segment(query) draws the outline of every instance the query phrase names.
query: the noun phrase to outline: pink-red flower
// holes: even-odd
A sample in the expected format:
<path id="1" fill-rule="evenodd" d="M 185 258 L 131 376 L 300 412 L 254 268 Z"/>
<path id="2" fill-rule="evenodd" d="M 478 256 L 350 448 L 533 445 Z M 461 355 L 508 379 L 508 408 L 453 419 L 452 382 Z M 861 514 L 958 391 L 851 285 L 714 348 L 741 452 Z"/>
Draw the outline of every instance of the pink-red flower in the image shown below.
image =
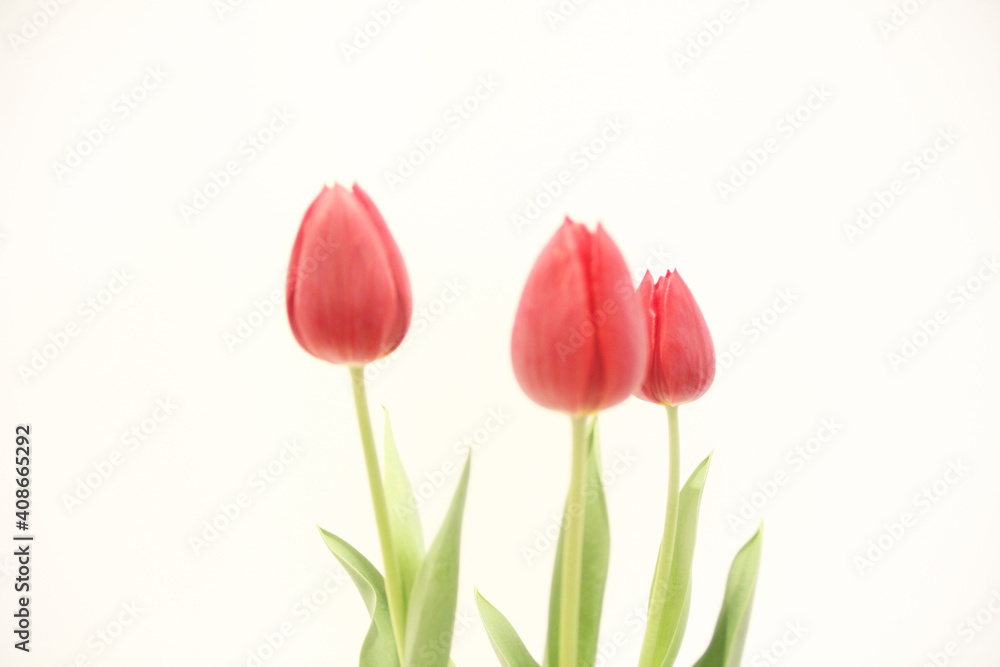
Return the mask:
<path id="1" fill-rule="evenodd" d="M 647 350 L 642 316 L 627 266 L 618 248 L 599 224 L 594 233 L 567 218 L 541 253 L 527 280 L 516 315 L 512 338 L 512 359 L 516 378 L 528 396 L 543 406 L 575 415 L 593 412 L 621 402 L 636 390 L 644 375 L 647 364 Z"/>
<path id="2" fill-rule="evenodd" d="M 292 252 L 286 288 L 288 318 L 295 338 L 304 349 L 318 358 L 337 364 L 361 365 L 387 355 L 399 345 L 409 327 L 412 311 L 412 297 L 408 275 L 401 254 L 380 213 L 366 193 L 357 184 L 349 191 L 337 183 L 332 189 L 325 186 L 305 214 Z"/>
<path id="3" fill-rule="evenodd" d="M 670 271 L 654 283 L 648 270 L 636 291 L 645 316 L 649 355 L 649 364 L 645 379 L 636 395 L 645 400 L 664 405 L 677 405 L 693 401 L 705 393 L 714 379 L 716 364 L 714 346 L 704 317 L 688 287 L 676 271 Z"/>

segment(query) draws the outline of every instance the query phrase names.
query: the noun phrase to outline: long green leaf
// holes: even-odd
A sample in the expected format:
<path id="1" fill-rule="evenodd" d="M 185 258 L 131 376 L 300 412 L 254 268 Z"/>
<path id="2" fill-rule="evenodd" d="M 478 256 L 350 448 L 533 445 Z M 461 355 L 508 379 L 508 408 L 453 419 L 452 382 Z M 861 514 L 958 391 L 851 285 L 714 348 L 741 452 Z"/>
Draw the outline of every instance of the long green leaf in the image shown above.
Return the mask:
<path id="1" fill-rule="evenodd" d="M 532 657 L 510 622 L 490 603 L 476 589 L 475 593 L 477 605 L 482 620 L 490 641 L 502 667 L 540 667 Z"/>
<path id="2" fill-rule="evenodd" d="M 469 478 L 469 460 L 467 460 L 446 517 L 417 574 L 410 598 L 406 631 L 405 654 L 407 667 L 444 667 L 448 665 L 456 612 L 459 566 L 459 554 L 462 520 Z"/>
<path id="3" fill-rule="evenodd" d="M 588 466 L 584 509 L 584 536 L 579 635 L 578 661 L 582 665 L 592 665 L 596 657 L 600 620 L 609 562 L 610 542 L 607 508 L 603 486 L 600 450 L 596 418 L 590 423 Z M 548 632 L 544 663 L 546 667 L 555 667 L 559 665 L 559 640 L 562 556 L 565 526 L 564 520 L 557 547 L 550 597 Z M 569 512 L 571 508 L 567 506 L 564 512 Z"/>
<path id="4" fill-rule="evenodd" d="M 673 667 L 686 629 L 691 595 L 691 573 L 701 499 L 712 456 L 710 453 L 694 470 L 680 492 L 678 511 L 678 521 L 671 567 L 666 590 L 658 592 L 665 597 L 655 656 L 661 667 Z M 652 590 L 651 596 L 658 593 Z"/>
<path id="5" fill-rule="evenodd" d="M 413 585 L 424 556 L 424 543 L 420 519 L 412 489 L 399 456 L 389 419 L 388 411 L 385 410 L 384 451 L 384 487 L 389 511 L 391 532 L 403 596 L 404 608 L 408 606 Z M 405 628 L 406 618 L 403 622 Z"/>
<path id="6" fill-rule="evenodd" d="M 361 667 L 400 667 L 388 606 L 383 577 L 367 559 L 342 539 L 319 527 L 322 538 L 332 553 L 343 566 L 359 590 L 371 617 L 372 622 L 361 649 L 360 662 Z"/>
<path id="7" fill-rule="evenodd" d="M 741 660 L 748 627 L 759 568 L 762 545 L 762 535 L 763 525 L 757 532 L 741 549 L 735 557 L 730 570 L 723 604 L 710 645 L 694 667 L 738 667 Z"/>

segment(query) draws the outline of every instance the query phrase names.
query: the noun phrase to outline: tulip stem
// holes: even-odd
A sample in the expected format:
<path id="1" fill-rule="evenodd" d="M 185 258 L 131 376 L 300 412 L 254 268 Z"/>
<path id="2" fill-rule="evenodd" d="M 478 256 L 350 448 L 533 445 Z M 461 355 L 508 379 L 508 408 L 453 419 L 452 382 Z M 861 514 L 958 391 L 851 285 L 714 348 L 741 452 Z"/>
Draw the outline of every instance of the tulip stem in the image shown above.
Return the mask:
<path id="1" fill-rule="evenodd" d="M 559 667 L 578 667 L 579 626 L 583 560 L 584 528 L 584 512 L 586 497 L 586 477 L 587 467 L 586 416 L 574 416 L 572 420 L 573 430 L 572 470 L 565 515 L 565 539 L 562 557 L 560 622 L 559 631 Z"/>
<path id="2" fill-rule="evenodd" d="M 374 510 L 385 570 L 385 587 L 397 651 L 401 665 L 405 665 L 405 610 L 396 555 L 392 538 L 390 519 L 371 423 L 365 387 L 364 366 L 351 366 L 350 370 L 358 421 Z"/>
<path id="3" fill-rule="evenodd" d="M 661 630 L 674 633 L 677 629 L 661 629 L 661 623 L 666 601 L 670 593 L 669 581 L 673 560 L 676 537 L 679 501 L 679 491 L 680 443 L 678 417 L 678 409 L 676 405 L 667 405 L 669 432 L 669 471 L 665 525 L 658 556 L 649 602 L 647 617 L 647 624 L 639 662 L 640 667 L 654 665 L 658 667 L 674 635 L 661 636 Z"/>

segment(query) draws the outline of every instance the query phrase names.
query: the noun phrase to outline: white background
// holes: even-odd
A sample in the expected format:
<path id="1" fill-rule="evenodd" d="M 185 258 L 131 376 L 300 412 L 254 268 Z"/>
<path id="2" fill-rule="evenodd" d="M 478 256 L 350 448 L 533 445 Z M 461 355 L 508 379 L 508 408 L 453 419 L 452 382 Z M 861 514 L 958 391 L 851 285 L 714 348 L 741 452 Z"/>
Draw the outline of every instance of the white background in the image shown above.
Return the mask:
<path id="1" fill-rule="evenodd" d="M 33 652 L 12 650 L 11 547 L 2 547 L 2 663 L 37 665 L 240 665 L 286 622 L 294 631 L 265 665 L 355 665 L 368 617 L 349 581 L 327 596 L 321 586 L 340 571 L 315 532 L 315 522 L 344 536 L 376 562 L 380 561 L 346 370 L 317 361 L 294 344 L 280 301 L 238 346 L 225 341 L 281 283 L 301 215 L 323 184 L 360 182 L 381 208 L 406 258 L 418 307 L 407 344 L 369 384 L 371 401 L 390 407 L 403 458 L 418 487 L 462 461 L 455 448 L 500 408 L 507 421 L 476 453 L 465 521 L 456 662 L 461 667 L 496 664 L 473 607 L 474 584 L 508 616 L 537 656 L 542 650 L 553 547 L 529 561 L 526 552 L 556 519 L 569 479 L 569 420 L 530 403 L 513 380 L 508 349 L 513 313 L 530 264 L 566 213 L 583 222 L 603 221 L 636 272 L 677 266 L 699 300 L 720 351 L 743 344 L 703 399 L 681 409 L 684 475 L 715 449 L 702 510 L 689 631 L 678 665 L 693 664 L 710 639 L 730 559 L 764 517 L 764 558 L 744 665 L 770 664 L 760 655 L 795 621 L 808 629 L 780 665 L 919 666 L 954 640 L 959 650 L 948 665 L 994 665 L 1000 655 L 1000 616 L 969 637 L 960 626 L 1000 591 L 997 389 L 1000 280 L 976 281 L 1000 246 L 998 230 L 1000 6 L 990 0 L 915 3 L 897 31 L 878 28 L 893 13 L 892 1 L 586 2 L 553 27 L 553 2 L 402 1 L 390 24 L 349 60 L 342 49 L 386 2 L 247 1 L 227 12 L 207 0 L 139 4 L 96 0 L 66 3 L 47 19 L 36 2 L 6 1 L 0 9 L 0 234 L 3 429 L 8 443 L 0 489 L 3 541 L 13 534 L 13 426 L 30 421 L 33 429 Z M 602 636 L 625 639 L 605 665 L 634 665 L 641 641 L 632 610 L 643 607 L 661 530 L 666 478 L 665 414 L 632 399 L 603 416 L 604 461 L 632 460 L 607 478 L 613 548 Z M 208 547 L 196 552 L 189 541 L 242 492 L 253 501 Z M 778 149 L 725 201 L 717 185 L 771 137 Z M 573 182 L 520 231 L 511 220 L 563 169 Z M 446 140 L 394 189 L 385 177 L 439 126 Z M 883 215 L 852 239 L 844 229 L 898 178 L 903 189 Z M 779 470 L 789 478 L 743 527 L 726 520 Z M 786 459 L 831 417 L 843 426 L 812 460 L 796 469 Z M 250 482 L 290 438 L 305 448 L 262 493 Z M 855 561 L 906 511 L 916 522 L 869 568 Z M 970 469 L 925 512 L 913 499 L 958 461 Z M 241 171 L 195 216 L 181 213 L 231 159 Z M 428 538 L 436 531 L 456 481 L 452 473 L 421 508 Z M 178 406 L 133 452 L 121 438 L 150 417 L 159 398 Z M 251 160 L 240 145 L 267 125 L 277 108 L 295 117 Z M 67 174 L 55 166 L 107 117 L 113 130 Z M 914 181 L 904 169 L 948 127 L 958 138 Z M 475 94 L 481 76 L 500 84 L 461 124 L 445 120 L 450 108 Z M 582 172 L 579 153 L 611 118 L 626 126 Z M 941 309 L 946 320 L 904 364 L 889 361 Z M 143 611 L 109 646 L 95 638 L 132 602 Z M 90 475 L 117 449 L 122 458 L 106 481 Z M 66 506 L 87 477 L 100 483 L 82 503 Z M 790 138 L 777 124 L 796 111 L 806 119 Z M 324 601 L 306 621 L 295 606 L 310 595 Z M 71 323 L 79 327 L 61 350 L 45 346 Z M 704 47 L 688 64 L 675 60 L 699 35 Z M 785 313 L 768 312 L 782 289 L 795 297 Z M 50 356 L 36 375 L 21 372 L 44 347 Z M 130 278 L 117 294 L 103 291 L 120 269 Z M 724 11 L 731 20 L 715 37 L 704 30 Z M 135 94 L 149 67 L 166 77 Z M 814 87 L 829 90 L 830 99 L 804 108 Z M 144 97 L 122 118 L 120 96 Z M 449 305 L 437 300 L 456 280 L 459 294 Z M 87 299 L 104 299 L 103 312 L 88 315 Z"/>

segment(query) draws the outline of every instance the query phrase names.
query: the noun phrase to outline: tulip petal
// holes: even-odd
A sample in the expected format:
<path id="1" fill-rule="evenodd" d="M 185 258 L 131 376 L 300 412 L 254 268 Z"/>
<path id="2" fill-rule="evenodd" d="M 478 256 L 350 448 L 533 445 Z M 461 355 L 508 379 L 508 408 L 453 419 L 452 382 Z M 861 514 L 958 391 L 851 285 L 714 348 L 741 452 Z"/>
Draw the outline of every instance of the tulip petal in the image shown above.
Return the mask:
<path id="1" fill-rule="evenodd" d="M 353 184 L 353 192 L 358 200 L 368 213 L 376 232 L 382 241 L 381 246 L 385 251 L 396 294 L 396 307 L 393 312 L 396 316 L 385 340 L 386 349 L 380 355 L 388 354 L 399 345 L 409 327 L 412 315 L 412 292 L 407 270 L 401 253 L 380 212 L 365 191 L 359 185 Z"/>
<path id="2" fill-rule="evenodd" d="M 654 284 L 648 272 L 637 291 L 637 297 L 646 305 L 643 309 L 648 329 L 650 354 L 646 376 L 636 395 L 645 400 L 661 404 L 679 405 L 695 400 L 708 390 L 715 376 L 715 355 L 713 342 L 703 315 L 687 285 L 676 271 L 669 271 Z"/>
<path id="3" fill-rule="evenodd" d="M 589 409 L 620 403 L 634 392 L 644 378 L 649 352 L 641 311 L 626 262 L 617 247 L 599 223 L 593 238 L 591 261 L 592 307 L 594 327 L 598 350 L 595 374 L 600 373 L 600 380 L 592 382 L 591 387 L 595 393 L 589 397 Z"/>
<path id="4" fill-rule="evenodd" d="M 663 305 L 657 321 L 657 345 L 654 353 L 663 372 L 658 381 L 663 385 L 658 388 L 671 404 L 676 405 L 693 401 L 705 393 L 713 381 L 715 372 L 715 356 L 713 343 L 703 316 L 690 290 L 678 273 L 674 271 L 669 273 L 658 282 L 657 302 Z"/>
<path id="5" fill-rule="evenodd" d="M 337 183 L 332 189 L 325 187 L 307 211 L 299 231 L 290 262 L 287 291 L 289 320 L 296 339 L 311 354 L 334 363 L 358 364 L 373 361 L 396 348 L 409 326 L 412 304 L 408 278 L 400 253 L 374 204 L 358 187 L 352 193 Z"/>
<path id="6" fill-rule="evenodd" d="M 286 281 L 286 307 L 289 323 L 297 342 L 304 348 L 308 349 L 295 316 L 298 286 L 299 265 L 308 230 L 324 217 L 329 208 L 332 191 L 324 185 L 322 190 L 310 205 L 304 216 L 294 243 Z"/>
<path id="7" fill-rule="evenodd" d="M 576 414 L 583 406 L 591 379 L 595 353 L 594 336 L 584 336 L 581 330 L 590 319 L 591 299 L 588 270 L 589 266 L 590 238 L 586 228 L 567 219 L 544 249 L 528 277 L 516 316 L 512 339 L 512 352 L 515 374 L 522 387 L 531 398 L 546 407 Z"/>

